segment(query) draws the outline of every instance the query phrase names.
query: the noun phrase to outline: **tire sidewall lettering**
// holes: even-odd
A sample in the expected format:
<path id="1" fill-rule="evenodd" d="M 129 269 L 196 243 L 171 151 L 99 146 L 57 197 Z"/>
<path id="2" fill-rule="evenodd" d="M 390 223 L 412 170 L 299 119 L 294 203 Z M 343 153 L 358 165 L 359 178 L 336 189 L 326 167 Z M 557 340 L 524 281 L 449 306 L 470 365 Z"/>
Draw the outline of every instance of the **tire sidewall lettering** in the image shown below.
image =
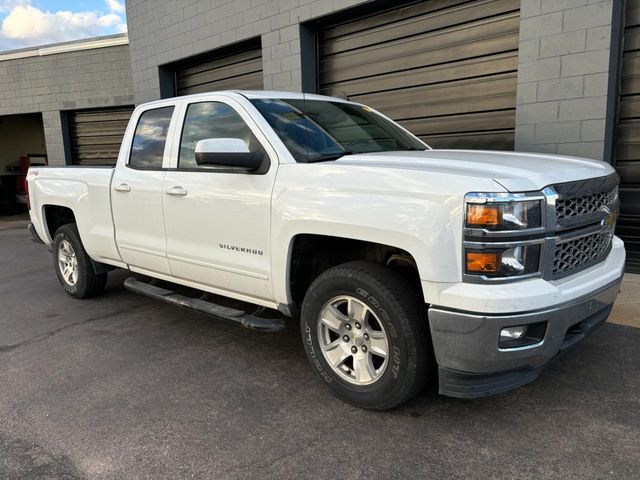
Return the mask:
<path id="1" fill-rule="evenodd" d="M 310 358 L 313 364 L 325 382 L 330 383 L 334 380 L 332 378 L 329 374 L 324 368 L 316 352 L 315 345 L 311 334 L 312 330 L 308 323 L 304 323 L 304 328 L 305 336 L 304 341 L 307 346 L 307 351 Z"/>

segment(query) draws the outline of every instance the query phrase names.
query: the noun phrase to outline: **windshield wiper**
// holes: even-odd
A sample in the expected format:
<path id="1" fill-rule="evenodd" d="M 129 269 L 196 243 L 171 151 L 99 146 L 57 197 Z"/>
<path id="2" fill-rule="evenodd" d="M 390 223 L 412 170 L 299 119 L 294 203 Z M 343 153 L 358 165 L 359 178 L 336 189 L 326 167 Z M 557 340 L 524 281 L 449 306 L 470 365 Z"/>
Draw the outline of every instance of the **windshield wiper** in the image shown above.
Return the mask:
<path id="1" fill-rule="evenodd" d="M 307 159 L 307 163 L 312 163 L 319 162 L 336 160 L 344 156 L 353 154 L 353 152 L 349 150 L 344 150 L 344 151 L 331 154 L 321 155 L 313 157 Z"/>

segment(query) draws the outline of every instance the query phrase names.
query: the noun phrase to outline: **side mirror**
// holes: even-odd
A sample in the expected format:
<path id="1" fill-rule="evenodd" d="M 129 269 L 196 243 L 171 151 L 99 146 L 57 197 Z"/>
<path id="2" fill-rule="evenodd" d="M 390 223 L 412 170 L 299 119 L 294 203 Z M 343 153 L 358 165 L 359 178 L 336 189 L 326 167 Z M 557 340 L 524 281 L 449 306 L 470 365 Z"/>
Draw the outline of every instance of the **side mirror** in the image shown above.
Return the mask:
<path id="1" fill-rule="evenodd" d="M 200 140 L 196 143 L 195 150 L 195 158 L 196 162 L 199 166 L 203 165 L 252 171 L 259 169 L 263 162 L 263 154 L 259 152 L 250 152 L 247 145 L 243 140 L 235 138 L 213 138 Z"/>

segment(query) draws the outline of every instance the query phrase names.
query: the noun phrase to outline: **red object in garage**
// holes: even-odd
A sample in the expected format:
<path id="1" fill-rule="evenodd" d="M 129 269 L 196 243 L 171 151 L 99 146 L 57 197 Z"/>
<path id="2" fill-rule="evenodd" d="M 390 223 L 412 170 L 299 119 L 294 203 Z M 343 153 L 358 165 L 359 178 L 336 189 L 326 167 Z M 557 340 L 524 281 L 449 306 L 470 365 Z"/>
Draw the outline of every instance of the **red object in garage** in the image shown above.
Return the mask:
<path id="1" fill-rule="evenodd" d="M 48 162 L 47 155 L 43 154 L 29 154 L 20 157 L 20 174 L 16 176 L 16 192 L 18 196 L 26 196 L 27 193 L 26 178 L 27 173 L 30 166 L 47 166 Z"/>

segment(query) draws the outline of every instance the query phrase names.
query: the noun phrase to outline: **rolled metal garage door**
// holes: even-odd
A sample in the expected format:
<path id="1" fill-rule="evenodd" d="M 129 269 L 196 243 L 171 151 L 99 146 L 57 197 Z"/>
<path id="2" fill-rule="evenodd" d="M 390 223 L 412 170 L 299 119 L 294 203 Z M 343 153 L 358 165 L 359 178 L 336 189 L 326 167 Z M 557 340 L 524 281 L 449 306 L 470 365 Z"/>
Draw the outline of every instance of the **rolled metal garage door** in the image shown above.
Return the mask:
<path id="1" fill-rule="evenodd" d="M 132 105 L 119 107 L 85 110 L 80 110 L 67 112 L 67 119 L 69 131 L 69 140 L 72 165 L 115 165 L 123 137 L 129 120 L 134 108 Z"/>
<path id="2" fill-rule="evenodd" d="M 618 221 L 617 234 L 624 240 L 627 251 L 627 270 L 640 272 L 640 0 L 627 0 L 625 16 L 625 24 L 622 66 L 622 76 L 619 106 L 619 119 L 616 149 L 616 168 L 621 178 L 620 194 L 621 198 L 621 213 Z"/>
<path id="3" fill-rule="evenodd" d="M 263 89 L 262 51 L 260 41 L 252 41 L 241 45 L 237 46 L 234 52 L 225 54 L 215 53 L 209 55 L 197 57 L 175 68 L 176 95 L 185 95 L 213 91 L 235 89 L 250 90 Z"/>
<path id="4" fill-rule="evenodd" d="M 347 95 L 350 99 L 368 104 L 393 118 L 432 146 L 439 148 L 486 148 L 512 150 L 514 143 L 520 0 L 431 0 L 408 5 L 335 24 L 319 32 L 319 88 L 321 93 L 332 95 Z"/>

